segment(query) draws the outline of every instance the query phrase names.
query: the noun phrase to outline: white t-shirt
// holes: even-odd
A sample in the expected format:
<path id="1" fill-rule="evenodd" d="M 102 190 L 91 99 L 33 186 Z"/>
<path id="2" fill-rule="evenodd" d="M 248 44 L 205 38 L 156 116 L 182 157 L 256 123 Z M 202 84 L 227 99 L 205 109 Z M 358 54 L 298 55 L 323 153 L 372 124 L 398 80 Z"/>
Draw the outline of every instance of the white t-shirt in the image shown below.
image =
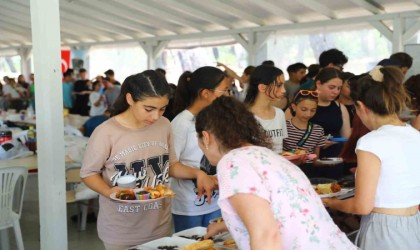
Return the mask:
<path id="1" fill-rule="evenodd" d="M 409 125 L 404 126 L 384 125 L 360 138 L 356 147 L 356 151 L 361 150 L 369 152 L 377 156 L 381 160 L 380 174 L 377 187 L 374 206 L 384 208 L 404 208 L 414 206 L 420 204 L 420 132 L 416 130 Z"/>
<path id="2" fill-rule="evenodd" d="M 7 84 L 3 86 L 3 91 L 4 95 L 6 95 L 10 94 L 11 98 L 14 99 L 20 98 L 20 96 L 17 90 L 18 89 L 13 88 L 11 85 Z"/>
<path id="3" fill-rule="evenodd" d="M 95 106 L 94 104 L 100 97 L 100 96 L 99 92 L 96 92 L 94 91 L 89 95 L 90 111 L 89 115 L 92 116 L 102 115 L 106 110 L 107 108 L 105 100 L 105 98 L 102 98 L 104 99 L 100 101 L 99 106 Z"/>
<path id="4" fill-rule="evenodd" d="M 195 117 L 190 111 L 186 110 L 177 115 L 171 122 L 174 136 L 174 145 L 176 156 L 181 163 L 188 166 L 198 168 L 211 175 L 215 175 L 216 171 L 216 167 L 211 167 L 208 163 L 199 147 L 195 127 Z M 207 199 L 204 195 L 199 199 L 197 198 L 196 185 L 195 180 L 186 180 L 171 178 L 171 187 L 177 195 L 172 201 L 172 213 L 179 215 L 186 215 L 193 216 L 207 214 L 215 211 L 219 209 L 217 202 L 219 195 L 218 191 L 213 192 L 211 204 L 207 204 Z"/>
<path id="5" fill-rule="evenodd" d="M 283 149 L 283 139 L 287 137 L 288 137 L 286 121 L 284 113 L 281 109 L 277 108 L 275 108 L 275 116 L 273 119 L 265 120 L 255 115 L 255 117 L 257 120 L 262 126 L 266 131 L 268 135 L 272 138 L 273 144 L 273 151 L 277 153 L 281 153 Z"/>

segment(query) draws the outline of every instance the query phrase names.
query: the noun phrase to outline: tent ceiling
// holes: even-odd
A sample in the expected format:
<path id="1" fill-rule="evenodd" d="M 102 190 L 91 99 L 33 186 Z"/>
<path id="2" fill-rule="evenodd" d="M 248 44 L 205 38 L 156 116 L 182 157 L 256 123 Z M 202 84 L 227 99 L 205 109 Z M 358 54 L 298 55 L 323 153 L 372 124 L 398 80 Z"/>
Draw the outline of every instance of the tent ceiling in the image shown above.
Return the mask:
<path id="1" fill-rule="evenodd" d="M 234 33 L 244 33 L 248 30 L 256 31 L 260 30 L 273 30 L 277 27 L 290 27 L 328 20 L 336 20 L 360 17 L 364 18 L 379 15 L 404 12 L 420 15 L 420 0 L 342 0 L 338 1 L 328 0 L 228 0 L 132 0 L 60 0 L 61 39 L 63 45 L 77 45 L 102 44 L 120 42 L 151 41 L 195 38 L 218 35 L 225 36 Z M 29 0 L 0 0 L 0 48 L 8 48 L 29 47 L 31 43 L 30 6 Z"/>

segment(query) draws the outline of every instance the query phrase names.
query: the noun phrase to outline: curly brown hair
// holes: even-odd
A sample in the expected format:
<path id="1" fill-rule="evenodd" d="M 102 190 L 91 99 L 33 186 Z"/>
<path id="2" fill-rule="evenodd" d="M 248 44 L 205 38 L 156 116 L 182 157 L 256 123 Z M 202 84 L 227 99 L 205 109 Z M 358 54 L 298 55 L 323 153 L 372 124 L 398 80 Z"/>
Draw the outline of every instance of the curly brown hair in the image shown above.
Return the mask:
<path id="1" fill-rule="evenodd" d="M 271 148 L 272 144 L 271 138 L 266 133 L 266 132 L 256 119 L 252 113 L 248 111 L 245 105 L 232 97 L 222 96 L 213 101 L 213 103 L 202 110 L 196 117 L 196 130 L 200 139 L 203 135 L 202 132 L 207 131 L 211 132 L 221 144 L 224 150 L 230 150 L 238 148 L 248 143 L 253 145 Z"/>

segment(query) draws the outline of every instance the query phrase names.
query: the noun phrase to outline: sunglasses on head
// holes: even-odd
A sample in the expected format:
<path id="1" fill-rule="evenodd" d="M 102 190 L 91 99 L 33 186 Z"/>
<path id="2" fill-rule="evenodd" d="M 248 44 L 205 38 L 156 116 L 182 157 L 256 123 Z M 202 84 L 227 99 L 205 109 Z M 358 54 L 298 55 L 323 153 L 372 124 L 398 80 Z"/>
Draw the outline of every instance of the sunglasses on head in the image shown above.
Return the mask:
<path id="1" fill-rule="evenodd" d="M 316 91 L 305 90 L 302 90 L 298 91 L 294 99 L 295 100 L 296 100 L 298 96 L 306 96 L 310 95 L 316 98 L 319 96 L 319 92 L 315 90 Z"/>

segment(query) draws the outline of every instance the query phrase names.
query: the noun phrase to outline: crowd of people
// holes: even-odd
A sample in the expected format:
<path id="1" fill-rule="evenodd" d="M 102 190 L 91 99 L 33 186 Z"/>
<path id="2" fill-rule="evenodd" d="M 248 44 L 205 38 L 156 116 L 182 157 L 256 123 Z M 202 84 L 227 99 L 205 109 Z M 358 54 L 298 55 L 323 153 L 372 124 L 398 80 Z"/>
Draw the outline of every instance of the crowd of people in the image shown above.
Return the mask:
<path id="1" fill-rule="evenodd" d="M 122 84 L 115 80 L 112 69 L 93 80 L 86 79 L 86 69 L 80 69 L 77 82 L 71 69 L 63 73 L 63 106 L 73 114 L 95 117 L 101 121 L 85 128 L 90 138 L 80 174 L 85 184 L 99 194 L 98 234 L 107 249 L 124 249 L 169 235 L 173 227 L 176 232 L 195 227 L 208 227 L 207 239 L 228 229 L 240 249 L 413 249 L 420 249 L 420 172 L 416 168 L 420 158 L 420 75 L 411 76 L 404 84 L 404 76 L 412 65 L 412 57 L 404 52 L 396 53 L 381 61 L 368 72 L 358 75 L 343 70 L 349 59 L 339 49 L 330 49 L 320 54 L 319 63 L 307 66 L 299 61 L 287 67 L 287 75 L 269 59 L 260 65 L 246 67 L 241 76 L 223 63 L 218 63 L 219 68 L 206 66 L 181 74 L 177 85 L 167 83 L 164 69 L 149 70 L 127 77 Z M 154 187 L 159 184 L 168 184 L 177 195 L 173 198 L 166 197 L 152 209 L 137 209 L 136 204 L 120 203 L 109 198 L 111 194 L 128 188 L 117 186 L 117 179 L 128 174 L 135 176 L 137 187 Z M 332 197 L 321 199 L 312 186 L 311 178 L 325 178 L 336 180 L 350 177 L 355 179 L 355 192 L 353 197 L 342 201 Z M 2 88 L 9 107 L 24 109 L 31 101 L 30 87 L 22 79 L 16 83 L 10 82 Z M 358 215 L 360 227 L 356 241 L 351 242 L 333 219 L 335 211 Z M 281 154 L 303 149 L 308 154 L 316 154 L 315 159 L 286 160 Z M 321 159 L 343 159 L 335 164 L 323 164 Z M 209 223 L 220 216 L 225 220 L 221 223 Z"/>
<path id="2" fill-rule="evenodd" d="M 419 162 L 420 134 L 418 124 L 418 104 L 419 84 L 414 75 L 404 84 L 403 77 L 413 60 L 405 53 L 396 53 L 368 72 L 358 75 L 343 71 L 348 59 L 340 50 L 332 49 L 320 54 L 319 64 L 307 67 L 302 63 L 295 63 L 287 68 L 289 78 L 271 61 L 265 61 L 260 66 L 248 66 L 240 76 L 223 63 L 218 63 L 219 68 L 207 66 L 183 73 L 173 92 L 161 71 L 148 70 L 127 78 L 122 85 L 112 117 L 94 130 L 88 145 L 81 175 L 86 185 L 101 194 L 98 222 L 98 232 L 107 249 L 124 249 L 170 234 L 172 217 L 175 232 L 199 226 L 208 227 L 207 239 L 228 229 L 240 249 L 376 249 L 380 245 L 381 249 L 420 249 L 420 216 L 418 210 L 420 202 L 420 173 L 415 166 Z M 136 177 L 138 187 L 153 186 L 159 183 L 168 184 L 177 195 L 173 198 L 164 198 L 158 209 L 143 211 L 121 208 L 129 205 L 109 200 L 110 193 L 125 189 L 116 185 L 117 178 L 130 173 Z M 320 198 L 309 179 L 322 177 L 337 180 L 343 177 L 353 176 L 356 171 L 355 194 L 350 199 Z M 361 219 L 359 232 L 355 243 L 350 240 L 333 219 L 335 211 L 359 215 Z M 342 157 L 344 162 L 325 165 L 316 160 L 301 159 L 292 162 L 283 158 L 282 153 L 298 149 L 303 150 L 319 159 Z M 402 114 L 407 111 L 415 114 L 416 119 L 404 120 Z M 208 224 L 218 216 L 223 216 L 223 222 Z M 329 138 L 347 139 L 346 143 L 333 141 Z M 239 81 L 239 92 L 234 80 Z"/>

